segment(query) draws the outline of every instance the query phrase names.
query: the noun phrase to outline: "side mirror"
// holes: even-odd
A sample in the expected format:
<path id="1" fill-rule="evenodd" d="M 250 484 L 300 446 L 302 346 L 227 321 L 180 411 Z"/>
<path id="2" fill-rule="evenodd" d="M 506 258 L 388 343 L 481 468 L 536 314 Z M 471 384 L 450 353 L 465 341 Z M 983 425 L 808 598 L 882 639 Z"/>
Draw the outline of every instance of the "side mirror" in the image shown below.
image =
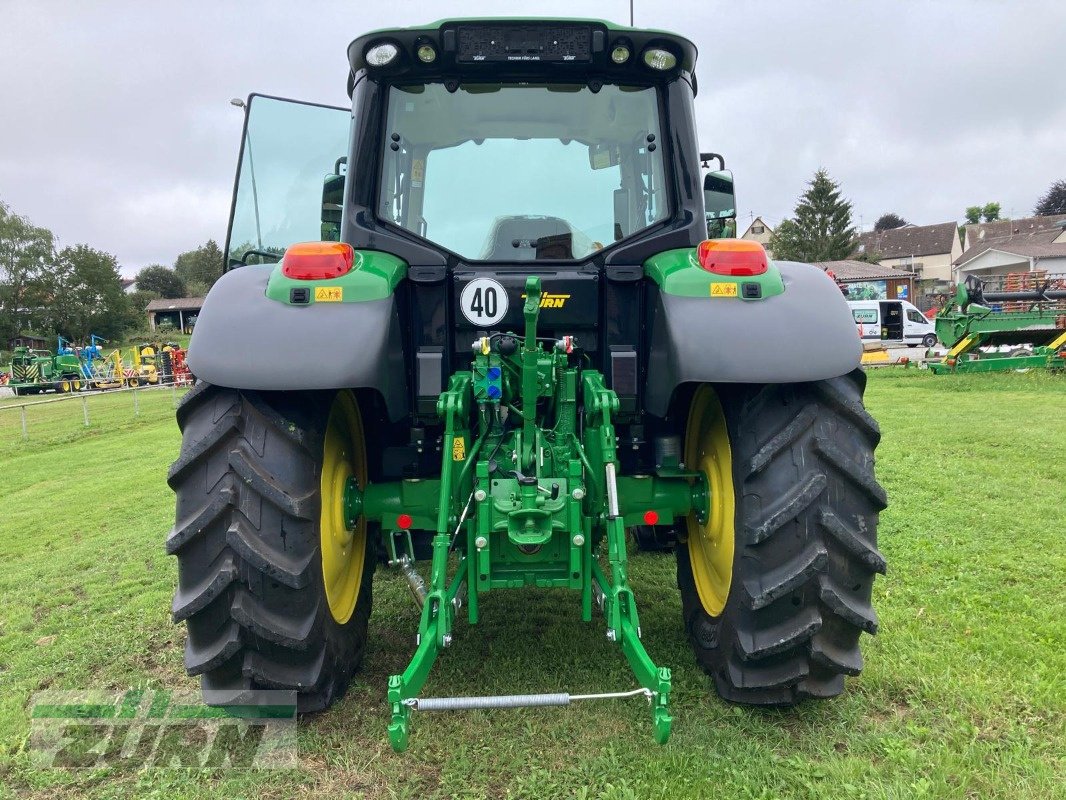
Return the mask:
<path id="1" fill-rule="evenodd" d="M 345 175 L 332 174 L 325 177 L 323 183 L 321 217 L 323 241 L 339 241 L 345 179 Z"/>
<path id="2" fill-rule="evenodd" d="M 611 167 L 616 166 L 620 163 L 620 155 L 618 147 L 610 144 L 597 143 L 589 146 L 588 151 L 589 163 L 592 170 L 606 169 Z"/>
<path id="3" fill-rule="evenodd" d="M 733 176 L 731 171 L 724 169 L 707 173 L 704 179 L 704 196 L 706 216 L 708 220 L 735 219 L 736 215 Z"/>

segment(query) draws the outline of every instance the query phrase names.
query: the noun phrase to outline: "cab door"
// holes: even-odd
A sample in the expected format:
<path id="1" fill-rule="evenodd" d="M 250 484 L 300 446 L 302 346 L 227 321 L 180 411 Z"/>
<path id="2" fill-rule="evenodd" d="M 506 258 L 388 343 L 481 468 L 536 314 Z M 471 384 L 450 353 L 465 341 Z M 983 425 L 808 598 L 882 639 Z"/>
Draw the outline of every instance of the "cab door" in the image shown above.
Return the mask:
<path id="1" fill-rule="evenodd" d="M 244 104 L 245 120 L 226 243 L 227 267 L 276 261 L 289 245 L 298 242 L 337 238 L 344 169 L 352 124 L 350 109 L 256 94 L 252 94 Z M 329 208 L 324 207 L 324 186 L 326 191 Z"/>

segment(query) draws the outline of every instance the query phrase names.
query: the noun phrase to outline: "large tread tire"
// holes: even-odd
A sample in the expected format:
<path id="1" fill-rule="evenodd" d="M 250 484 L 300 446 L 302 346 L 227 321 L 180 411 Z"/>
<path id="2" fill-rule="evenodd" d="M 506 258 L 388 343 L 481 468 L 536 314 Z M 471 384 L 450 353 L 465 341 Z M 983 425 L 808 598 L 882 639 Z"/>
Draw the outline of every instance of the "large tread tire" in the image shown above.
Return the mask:
<path id="1" fill-rule="evenodd" d="M 324 590 L 319 538 L 320 474 L 325 425 L 335 392 L 274 393 L 232 390 L 199 382 L 183 399 L 176 416 L 183 435 L 180 456 L 170 469 L 169 483 L 176 493 L 176 522 L 166 541 L 167 552 L 178 557 L 178 585 L 172 607 L 174 622 L 185 622 L 188 631 L 184 661 L 189 675 L 200 675 L 206 703 L 242 702 L 241 698 L 258 689 L 296 690 L 299 712 L 323 710 L 343 695 L 365 652 L 375 563 L 374 550 L 368 546 L 356 608 L 346 624 L 338 624 L 331 614 Z"/>
<path id="2" fill-rule="evenodd" d="M 729 431 L 736 500 L 734 568 L 726 604 L 718 618 L 707 615 L 696 590 L 687 545 L 678 543 L 678 578 L 686 628 L 698 663 L 713 677 L 718 693 L 729 702 L 789 706 L 809 697 L 826 698 L 843 692 L 845 675 L 858 675 L 864 665 L 859 645 L 860 634 L 877 632 L 877 618 L 870 601 L 875 574 L 885 574 L 886 563 L 876 546 L 877 514 L 886 507 L 886 494 L 874 478 L 874 450 L 880 439 L 879 427 L 862 405 L 866 374 L 857 369 L 849 375 L 817 383 L 717 387 Z"/>

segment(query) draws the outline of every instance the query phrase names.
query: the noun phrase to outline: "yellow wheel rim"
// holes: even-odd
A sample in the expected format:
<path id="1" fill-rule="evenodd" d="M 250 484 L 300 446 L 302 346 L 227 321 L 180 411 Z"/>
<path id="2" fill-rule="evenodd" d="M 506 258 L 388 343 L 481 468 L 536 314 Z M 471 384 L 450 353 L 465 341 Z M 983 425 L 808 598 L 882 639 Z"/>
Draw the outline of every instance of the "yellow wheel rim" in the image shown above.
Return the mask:
<path id="1" fill-rule="evenodd" d="M 66 393 L 70 392 L 70 382 L 65 380 L 60 383 L 60 393 Z"/>
<path id="2" fill-rule="evenodd" d="M 696 392 L 691 405 L 686 431 L 685 464 L 688 469 L 702 471 L 707 479 L 710 497 L 710 511 L 706 523 L 701 524 L 693 513 L 687 519 L 689 557 L 697 592 L 706 613 L 713 617 L 719 616 L 725 607 L 731 584 L 734 554 L 735 524 L 735 498 L 729 437 L 725 417 L 716 393 L 710 386 L 703 385 Z"/>
<path id="3" fill-rule="evenodd" d="M 351 392 L 342 392 L 337 395 L 330 412 L 324 440 L 320 491 L 321 499 L 320 530 L 321 558 L 325 591 L 332 616 L 340 624 L 347 623 L 354 611 L 359 595 L 366 554 L 366 521 L 360 517 L 354 530 L 347 530 L 344 517 L 344 491 L 348 478 L 354 476 L 360 488 L 365 488 L 367 480 L 366 458 L 360 412 Z"/>

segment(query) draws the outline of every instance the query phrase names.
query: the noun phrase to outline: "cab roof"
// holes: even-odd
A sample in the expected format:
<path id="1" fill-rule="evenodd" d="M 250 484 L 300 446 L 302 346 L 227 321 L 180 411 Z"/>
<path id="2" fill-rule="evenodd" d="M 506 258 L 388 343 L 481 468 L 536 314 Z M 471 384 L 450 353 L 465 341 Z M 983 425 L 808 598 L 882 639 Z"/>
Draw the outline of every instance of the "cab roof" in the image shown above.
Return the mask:
<path id="1" fill-rule="evenodd" d="M 633 28 L 595 19 L 560 19 L 521 17 L 446 19 L 423 26 L 372 31 L 357 38 L 347 48 L 351 68 L 349 91 L 360 73 L 392 81 L 402 77 L 419 81 L 451 78 L 492 80 L 527 79 L 546 81 L 602 80 L 608 82 L 660 83 L 683 75 L 693 83 L 697 48 L 689 39 L 670 32 Z M 399 52 L 386 66 L 367 63 L 367 52 L 381 44 L 393 44 Z M 654 69 L 644 61 L 645 52 L 655 49 L 665 50 L 677 60 L 669 69 Z M 622 46 L 630 53 L 621 63 L 612 59 L 612 53 Z M 432 60 L 419 58 L 419 48 L 432 48 Z"/>

